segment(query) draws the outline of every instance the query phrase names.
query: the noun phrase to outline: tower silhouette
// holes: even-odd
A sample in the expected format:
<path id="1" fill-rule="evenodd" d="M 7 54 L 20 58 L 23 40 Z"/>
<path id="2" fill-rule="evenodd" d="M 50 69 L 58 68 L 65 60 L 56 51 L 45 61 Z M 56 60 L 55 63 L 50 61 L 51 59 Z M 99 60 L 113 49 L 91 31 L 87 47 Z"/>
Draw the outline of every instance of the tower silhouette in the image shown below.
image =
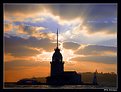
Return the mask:
<path id="1" fill-rule="evenodd" d="M 97 82 L 97 78 L 96 73 L 97 75 L 97 70 L 94 72 L 93 83 L 95 85 L 99 84 Z"/>
<path id="2" fill-rule="evenodd" d="M 50 76 L 47 77 L 47 84 L 57 85 L 72 84 L 81 84 L 82 83 L 81 78 L 81 73 L 80 75 L 76 73 L 78 72 L 74 71 L 64 71 L 64 64 L 62 54 L 60 53 L 60 49 L 58 47 L 58 28 L 57 30 L 57 47 L 53 50 L 55 51 L 52 57 L 52 61 L 50 63 L 51 67 Z"/>
<path id="3" fill-rule="evenodd" d="M 52 57 L 52 62 L 50 62 L 51 66 L 51 76 L 59 75 L 63 73 L 64 71 L 64 65 L 63 58 L 60 52 L 60 49 L 58 47 L 58 28 L 57 31 L 57 46 L 55 50 L 54 48 L 55 51 Z"/>

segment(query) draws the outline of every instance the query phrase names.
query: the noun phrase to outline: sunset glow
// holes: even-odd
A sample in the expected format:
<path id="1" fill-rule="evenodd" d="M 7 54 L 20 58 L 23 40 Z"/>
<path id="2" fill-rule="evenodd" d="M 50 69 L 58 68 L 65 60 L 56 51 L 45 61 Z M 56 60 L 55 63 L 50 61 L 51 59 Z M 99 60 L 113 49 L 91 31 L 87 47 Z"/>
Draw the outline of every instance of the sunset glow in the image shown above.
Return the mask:
<path id="1" fill-rule="evenodd" d="M 63 60 L 66 64 L 64 66 L 65 70 L 73 70 L 79 72 L 93 72 L 97 69 L 98 72 L 113 72 L 117 73 L 117 4 L 7 4 L 7 3 L 3 5 L 4 13 L 4 67 L 4 81 L 10 82 L 12 81 L 16 81 L 22 78 L 33 77 L 44 77 L 50 75 L 50 61 L 52 61 L 52 56 L 56 47 L 56 32 L 58 27 L 59 33 L 59 45 L 60 51 L 63 56 Z"/>

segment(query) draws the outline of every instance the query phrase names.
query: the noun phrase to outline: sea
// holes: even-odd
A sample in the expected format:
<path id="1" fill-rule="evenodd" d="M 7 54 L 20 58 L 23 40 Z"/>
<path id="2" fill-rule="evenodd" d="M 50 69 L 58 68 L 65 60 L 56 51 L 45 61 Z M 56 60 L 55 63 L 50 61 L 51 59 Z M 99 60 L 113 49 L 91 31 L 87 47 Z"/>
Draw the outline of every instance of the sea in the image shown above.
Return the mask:
<path id="1" fill-rule="evenodd" d="M 9 85 L 5 85 L 4 89 L 102 89 L 106 90 L 110 91 L 108 90 L 113 91 L 117 91 L 117 87 L 105 87 L 98 85 L 68 85 L 58 86 L 44 85 L 14 85 L 16 84 L 12 85 L 13 84 Z"/>

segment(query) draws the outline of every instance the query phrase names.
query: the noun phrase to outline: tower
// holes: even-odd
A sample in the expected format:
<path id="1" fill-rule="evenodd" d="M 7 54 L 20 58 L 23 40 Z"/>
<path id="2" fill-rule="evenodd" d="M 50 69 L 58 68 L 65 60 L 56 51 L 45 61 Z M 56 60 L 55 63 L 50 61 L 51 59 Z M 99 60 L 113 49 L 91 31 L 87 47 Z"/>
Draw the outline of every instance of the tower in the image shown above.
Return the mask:
<path id="1" fill-rule="evenodd" d="M 57 31 L 57 46 L 55 50 L 54 48 L 55 51 L 52 57 L 52 62 L 50 62 L 51 66 L 51 76 L 54 76 L 62 74 L 64 71 L 64 64 L 62 54 L 60 53 L 60 49 L 58 47 L 58 28 Z"/>
<path id="2" fill-rule="evenodd" d="M 99 84 L 97 82 L 97 75 L 96 77 L 97 69 L 94 73 L 93 82 L 94 86 L 95 85 Z"/>

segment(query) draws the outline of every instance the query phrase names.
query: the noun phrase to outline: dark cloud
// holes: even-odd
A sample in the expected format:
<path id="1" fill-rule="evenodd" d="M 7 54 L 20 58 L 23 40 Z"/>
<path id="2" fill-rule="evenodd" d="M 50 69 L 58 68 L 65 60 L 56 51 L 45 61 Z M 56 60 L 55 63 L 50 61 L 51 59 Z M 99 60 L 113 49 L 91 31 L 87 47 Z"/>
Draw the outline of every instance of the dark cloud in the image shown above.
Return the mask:
<path id="1" fill-rule="evenodd" d="M 4 44 L 5 48 L 4 48 L 6 53 L 10 53 L 15 56 L 24 56 L 33 55 L 41 53 L 42 52 L 39 52 L 35 50 L 28 48 L 30 47 L 37 48 L 41 48 L 46 51 L 52 51 L 56 45 L 55 43 L 51 43 L 49 39 L 45 38 L 46 39 L 41 39 L 39 40 L 33 37 L 27 38 L 29 39 L 24 39 L 19 37 L 15 37 L 11 36 L 10 38 L 6 37 L 4 37 Z"/>
<path id="2" fill-rule="evenodd" d="M 97 54 L 101 54 L 106 51 L 108 51 L 116 53 L 117 52 L 117 48 L 116 47 L 106 46 L 92 45 L 87 45 L 89 46 L 84 47 L 86 48 L 80 49 L 74 53 L 76 54 L 89 55 Z"/>
<path id="3" fill-rule="evenodd" d="M 69 49 L 73 49 L 73 50 L 77 49 L 80 45 L 78 43 L 70 42 L 64 42 L 63 45 L 64 48 Z"/>
<path id="4" fill-rule="evenodd" d="M 109 3 L 109 5 L 105 4 L 107 5 L 100 4 L 102 5 L 92 5 L 91 9 L 88 14 L 88 17 L 86 17 L 84 23 L 82 24 L 88 26 L 89 30 L 87 30 L 91 33 L 102 31 L 109 33 L 116 33 L 117 31 L 117 19 L 116 21 L 117 15 L 117 5 L 115 4 L 110 5 Z"/>
<path id="5" fill-rule="evenodd" d="M 43 67 L 48 66 L 49 62 L 39 62 L 27 60 L 13 60 L 15 61 L 5 62 L 5 70 L 13 70 L 18 69 L 19 70 L 23 68 L 24 69 L 26 69 L 28 67 L 34 67 L 38 66 Z"/>
<path id="6" fill-rule="evenodd" d="M 58 15 L 63 19 L 64 19 L 68 20 L 76 18 L 82 16 L 80 17 L 87 16 L 87 9 L 88 11 L 90 9 L 90 5 L 89 4 L 85 5 L 87 4 L 58 4 L 56 5 L 51 5 L 50 4 L 49 9 L 54 15 Z"/>
<path id="7" fill-rule="evenodd" d="M 44 9 L 51 10 L 47 12 L 49 12 L 55 15 L 59 16 L 63 19 L 67 20 L 74 19 L 78 17 L 82 17 L 83 21 L 83 25 L 87 26 L 89 29 L 88 31 L 91 33 L 102 31 L 104 31 L 108 33 L 116 33 L 117 31 L 117 23 L 111 22 L 114 21 L 116 22 L 117 14 L 117 5 L 115 4 L 32 4 L 34 5 L 26 4 L 5 4 L 4 7 L 5 7 L 5 11 L 10 13 L 15 12 L 26 14 L 29 13 L 29 14 L 37 12 L 41 12 Z M 38 22 L 32 25 L 34 25 L 39 26 L 46 27 L 51 31 L 55 30 L 55 28 L 61 28 L 61 26 L 59 26 L 58 22 L 50 18 L 45 17 L 47 18 L 46 21 L 42 22 Z M 97 21 L 95 22 L 91 22 L 91 23 L 88 21 Z M 105 23 L 105 21 L 108 21 L 108 23 Z M 28 23 L 31 24 L 33 23 Z"/>
<path id="8" fill-rule="evenodd" d="M 10 14 L 15 13 L 20 13 L 26 15 L 24 14 L 29 14 L 36 13 L 42 11 L 43 11 L 43 9 L 51 10 L 49 11 L 55 15 L 60 15 L 61 18 L 67 19 L 71 19 L 77 17 L 81 15 L 85 15 L 84 14 L 86 15 L 84 12 L 85 11 L 86 13 L 86 10 L 90 8 L 88 8 L 89 6 L 90 5 L 76 4 L 77 5 L 71 4 L 72 5 L 68 4 L 4 4 L 4 8 L 6 13 L 12 13 Z M 72 12 L 73 10 L 73 14 Z M 83 10 L 83 13 L 82 12 Z"/>
<path id="9" fill-rule="evenodd" d="M 90 20 L 107 20 L 117 17 L 117 5 L 115 4 L 56 4 L 58 5 L 54 4 L 56 5 L 50 5 L 49 8 L 53 14 L 58 15 L 60 15 L 61 18 L 68 19 L 68 20 L 73 19 L 77 17 L 82 17 L 86 22 Z"/>
<path id="10" fill-rule="evenodd" d="M 89 17 L 90 19 L 105 18 L 111 16 L 109 17 L 116 16 L 117 14 L 117 5 L 115 4 L 4 4 L 4 7 L 5 11 L 9 12 L 10 13 L 17 12 L 25 14 L 30 13 L 31 15 L 31 11 L 33 13 L 42 11 L 44 9 L 49 9 L 51 13 L 53 13 L 55 15 L 61 15 L 59 16 L 65 19 L 70 19 L 82 16 L 85 16 L 86 18 Z"/>
<path id="11" fill-rule="evenodd" d="M 64 5 L 60 4 L 62 5 L 54 5 L 50 6 L 50 9 L 53 14 L 58 15 L 62 18 L 68 20 L 73 19 L 79 17 L 81 17 L 84 21 L 83 20 L 83 25 L 88 27 L 88 31 L 89 33 L 102 32 L 106 32 L 112 34 L 116 33 L 117 31 L 117 19 L 116 21 L 117 15 L 117 5 L 115 4 L 77 4 L 73 5 L 63 4 Z M 89 22 L 92 21 L 94 22 Z"/>
<path id="12" fill-rule="evenodd" d="M 27 40 L 26 44 L 29 46 L 37 48 L 42 48 L 47 51 L 54 51 L 52 50 L 56 47 L 56 43 L 51 43 L 51 42 L 48 38 L 42 39 L 39 40 L 33 37 L 31 37 Z"/>
<path id="13" fill-rule="evenodd" d="M 94 4 L 96 5 L 92 5 L 91 8 L 91 9 L 88 14 L 90 15 L 88 16 L 91 20 L 92 18 L 95 19 L 106 19 L 107 18 L 108 19 L 112 17 L 116 17 L 117 15 L 117 5 L 115 4 Z"/>
<path id="14" fill-rule="evenodd" d="M 26 44 L 26 40 L 23 39 L 18 37 L 13 37 L 9 38 L 5 37 L 4 46 L 6 47 L 4 49 L 6 53 L 10 53 L 14 56 L 31 56 L 41 53 L 37 51 L 32 49 L 28 48 Z"/>
<path id="15" fill-rule="evenodd" d="M 94 62 L 99 62 L 97 63 L 101 62 L 99 63 L 112 64 L 116 64 L 117 62 L 117 57 L 115 56 L 88 56 L 84 57 L 79 57 L 73 58 L 70 60 L 75 61 L 81 61 L 79 62 L 83 61 Z"/>
<path id="16" fill-rule="evenodd" d="M 111 46 L 115 46 L 116 48 L 117 44 L 117 39 L 110 39 L 108 40 L 102 41 L 95 43 L 97 44 L 102 45 L 106 46 L 104 45 Z"/>
<path id="17" fill-rule="evenodd" d="M 10 52 L 8 53 L 10 53 L 14 56 L 33 56 L 39 54 L 41 54 L 41 52 L 28 48 L 29 47 L 20 46 L 14 47 L 13 45 L 13 48 L 9 47 L 11 50 L 9 50 Z"/>
<path id="18" fill-rule="evenodd" d="M 90 33 L 101 32 L 105 32 L 109 34 L 113 34 L 117 32 L 117 23 L 112 23 L 111 21 L 106 23 L 104 22 L 106 21 L 99 22 L 101 21 L 96 21 L 92 23 L 88 23 L 84 25 L 88 26 L 88 32 Z"/>
<path id="19" fill-rule="evenodd" d="M 44 8 L 42 6 L 44 5 L 39 5 L 35 4 L 31 5 L 33 4 L 9 4 L 8 3 L 4 4 L 4 6 L 5 12 L 13 14 L 11 13 L 19 13 L 26 14 L 30 14 L 38 12 Z M 38 8 L 38 6 L 39 6 L 39 7 Z"/>

